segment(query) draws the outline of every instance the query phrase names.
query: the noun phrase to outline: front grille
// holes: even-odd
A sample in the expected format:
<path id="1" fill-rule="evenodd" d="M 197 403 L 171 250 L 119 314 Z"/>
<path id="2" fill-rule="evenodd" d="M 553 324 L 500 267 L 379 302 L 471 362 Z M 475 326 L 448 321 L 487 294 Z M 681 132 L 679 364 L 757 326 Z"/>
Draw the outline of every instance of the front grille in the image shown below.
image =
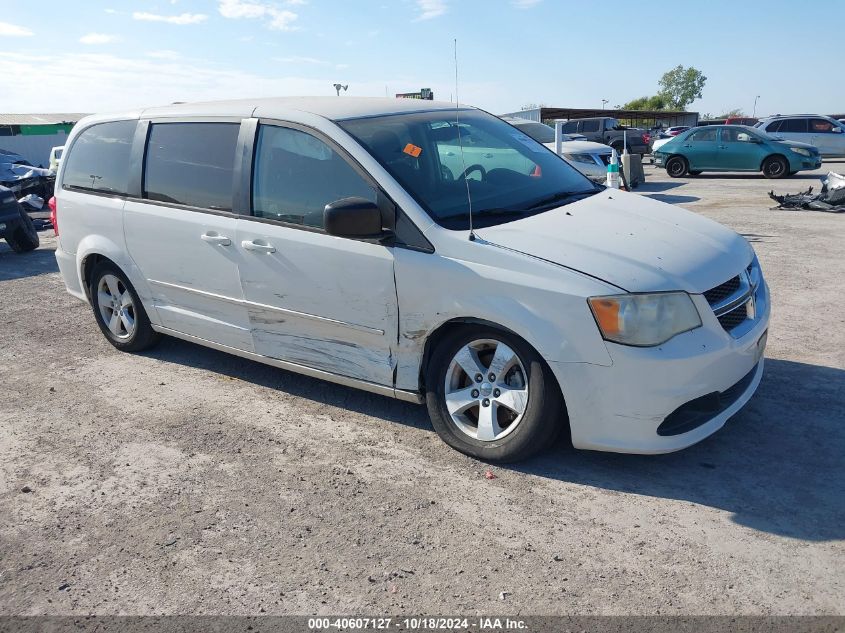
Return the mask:
<path id="1" fill-rule="evenodd" d="M 735 293 L 740 287 L 740 280 L 739 276 L 737 276 L 705 292 L 704 295 L 706 299 L 711 306 L 716 304 Z"/>
<path id="2" fill-rule="evenodd" d="M 732 311 L 719 316 L 717 318 L 719 322 L 726 331 L 730 332 L 748 318 L 746 305 L 743 304 Z"/>
<path id="3" fill-rule="evenodd" d="M 755 365 L 743 378 L 723 392 L 714 392 L 690 401 L 681 406 L 667 416 L 657 429 L 657 434 L 661 436 L 672 436 L 688 432 L 706 423 L 714 417 L 734 405 L 746 391 L 752 382 L 759 365 Z"/>

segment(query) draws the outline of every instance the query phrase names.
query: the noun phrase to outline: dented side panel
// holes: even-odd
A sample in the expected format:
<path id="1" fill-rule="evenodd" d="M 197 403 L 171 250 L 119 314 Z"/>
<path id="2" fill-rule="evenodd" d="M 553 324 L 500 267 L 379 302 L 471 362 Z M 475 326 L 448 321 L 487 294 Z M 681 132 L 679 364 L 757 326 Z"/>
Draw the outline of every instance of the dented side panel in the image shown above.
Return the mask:
<path id="1" fill-rule="evenodd" d="M 378 244 L 335 237 L 323 233 L 242 218 L 238 223 L 238 243 L 256 240 L 272 245 L 275 253 L 244 251 L 240 270 L 241 280 L 255 352 L 273 358 L 385 385 L 392 385 L 397 334 L 397 311 L 392 249 Z"/>

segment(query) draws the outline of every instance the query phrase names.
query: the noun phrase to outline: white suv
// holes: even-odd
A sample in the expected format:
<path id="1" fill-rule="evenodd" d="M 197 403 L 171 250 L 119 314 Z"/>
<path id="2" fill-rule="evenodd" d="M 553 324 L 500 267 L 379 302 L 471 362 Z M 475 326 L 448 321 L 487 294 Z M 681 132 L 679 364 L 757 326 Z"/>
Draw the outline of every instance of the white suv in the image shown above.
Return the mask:
<path id="1" fill-rule="evenodd" d="M 122 351 L 144 350 L 165 334 L 307 375 L 414 402 L 426 402 L 435 429 L 453 448 L 487 460 L 516 460 L 548 446 L 567 424 L 575 447 L 623 452 L 660 453 L 687 447 L 716 431 L 749 400 L 761 379 L 769 311 L 768 290 L 751 246 L 742 237 L 713 221 L 648 198 L 596 186 L 551 151 L 491 114 L 443 103 L 379 99 L 315 98 L 176 105 L 126 114 L 85 118 L 72 131 L 56 181 L 57 258 L 68 292 L 92 304 L 94 317 L 108 340 Z"/>
<path id="2" fill-rule="evenodd" d="M 777 115 L 760 121 L 754 126 L 777 138 L 807 143 L 817 147 L 822 157 L 845 157 L 845 124 L 833 118 L 821 115 Z"/>

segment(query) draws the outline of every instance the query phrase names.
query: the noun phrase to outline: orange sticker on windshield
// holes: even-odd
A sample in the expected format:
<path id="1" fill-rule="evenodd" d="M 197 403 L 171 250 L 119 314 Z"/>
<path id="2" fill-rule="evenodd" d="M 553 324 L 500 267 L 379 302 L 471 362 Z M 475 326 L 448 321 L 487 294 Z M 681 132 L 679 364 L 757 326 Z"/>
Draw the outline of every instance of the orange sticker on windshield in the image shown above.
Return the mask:
<path id="1" fill-rule="evenodd" d="M 422 148 L 413 144 L 409 143 L 404 147 L 403 152 L 415 158 L 419 157 L 422 151 Z"/>

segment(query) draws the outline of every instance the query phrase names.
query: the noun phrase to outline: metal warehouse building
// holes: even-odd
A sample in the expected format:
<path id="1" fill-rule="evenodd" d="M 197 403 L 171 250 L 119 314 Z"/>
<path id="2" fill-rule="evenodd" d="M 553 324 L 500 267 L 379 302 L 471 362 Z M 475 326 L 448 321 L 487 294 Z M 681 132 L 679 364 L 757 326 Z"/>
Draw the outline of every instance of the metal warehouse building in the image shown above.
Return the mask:
<path id="1" fill-rule="evenodd" d="M 546 107 L 541 107 L 504 114 L 499 116 L 520 118 L 550 123 L 558 119 L 579 119 L 597 117 L 612 117 L 629 126 L 648 129 L 660 125 L 664 127 L 679 126 L 694 126 L 698 124 L 699 112 L 656 110 L 590 109 Z"/>
<path id="2" fill-rule="evenodd" d="M 49 155 L 52 147 L 64 145 L 68 135 L 74 124 L 86 115 L 79 113 L 60 113 L 56 114 L 0 114 L 0 149 L 17 153 L 34 165 L 46 167 L 49 165 Z"/>

